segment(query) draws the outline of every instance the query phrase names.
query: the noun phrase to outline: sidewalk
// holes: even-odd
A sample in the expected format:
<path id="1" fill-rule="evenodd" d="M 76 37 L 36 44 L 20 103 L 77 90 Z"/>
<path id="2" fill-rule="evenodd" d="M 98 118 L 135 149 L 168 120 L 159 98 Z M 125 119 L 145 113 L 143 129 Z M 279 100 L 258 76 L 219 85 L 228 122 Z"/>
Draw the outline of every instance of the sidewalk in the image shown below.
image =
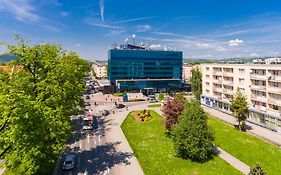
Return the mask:
<path id="1" fill-rule="evenodd" d="M 128 111 L 127 112 L 125 108 L 119 111 L 116 111 L 115 114 L 111 114 L 106 118 L 110 120 L 110 123 L 107 124 L 107 128 L 109 128 L 107 135 L 110 140 L 110 142 L 120 142 L 120 143 L 117 147 L 117 151 L 124 152 L 132 153 L 133 154 L 133 151 L 130 146 L 121 128 L 121 125 L 126 118 L 130 111 L 143 109 L 147 108 L 147 104 L 141 104 L 143 105 L 130 106 Z M 116 165 L 117 174 L 122 175 L 131 175 L 132 173 L 135 175 L 144 175 L 143 171 L 136 157 L 134 155 L 130 158 L 128 160 L 128 164 L 122 164 Z"/>
<path id="2" fill-rule="evenodd" d="M 249 130 L 247 130 L 247 132 L 263 139 L 279 146 L 281 146 L 281 134 L 278 133 L 270 130 L 248 122 L 246 122 L 246 125 L 250 126 L 252 128 Z M 202 106 L 204 110 L 213 116 L 229 124 L 233 125 L 237 125 L 238 123 L 235 117 L 212 108 L 206 107 L 207 106 Z"/>

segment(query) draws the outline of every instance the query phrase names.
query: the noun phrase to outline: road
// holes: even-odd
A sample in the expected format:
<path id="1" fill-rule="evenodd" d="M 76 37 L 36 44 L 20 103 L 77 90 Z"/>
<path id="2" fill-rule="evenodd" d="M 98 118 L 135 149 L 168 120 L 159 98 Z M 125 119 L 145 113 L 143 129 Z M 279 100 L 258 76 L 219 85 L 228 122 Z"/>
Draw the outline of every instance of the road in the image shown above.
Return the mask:
<path id="1" fill-rule="evenodd" d="M 89 175 L 121 175 L 118 165 L 121 164 L 127 164 L 130 157 L 132 157 L 131 153 L 127 152 L 122 152 L 115 150 L 121 142 L 112 141 L 108 133 L 111 128 L 112 123 L 110 118 L 117 113 L 126 111 L 126 108 L 120 109 L 116 109 L 114 106 L 115 102 L 111 101 L 106 101 L 102 102 L 98 99 L 94 100 L 91 95 L 91 99 L 86 99 L 84 95 L 84 99 L 90 103 L 90 109 L 92 110 L 92 114 L 96 116 L 97 122 L 97 127 L 92 131 L 82 132 L 82 118 L 78 116 L 72 117 L 72 119 L 76 125 L 75 129 L 73 133 L 75 137 L 68 140 L 68 148 L 65 154 L 76 154 L 76 164 L 74 169 L 70 171 L 63 171 L 62 166 L 63 160 L 60 161 L 58 170 L 56 174 L 59 175 L 66 174 L 77 175 L 83 175 L 87 171 Z M 112 110 L 115 114 L 112 113 L 108 116 L 101 116 L 99 112 L 105 109 Z M 129 108 L 136 105 L 144 104 L 148 102 L 131 102 L 125 104 Z M 95 105 L 95 101 L 97 105 Z"/>

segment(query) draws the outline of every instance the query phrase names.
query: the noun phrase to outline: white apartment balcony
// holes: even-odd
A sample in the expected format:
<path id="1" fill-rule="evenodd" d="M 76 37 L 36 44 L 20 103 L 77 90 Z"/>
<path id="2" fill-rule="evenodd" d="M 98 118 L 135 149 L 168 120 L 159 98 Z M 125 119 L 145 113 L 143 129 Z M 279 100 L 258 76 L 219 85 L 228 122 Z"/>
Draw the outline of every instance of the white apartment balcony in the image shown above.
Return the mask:
<path id="1" fill-rule="evenodd" d="M 253 85 L 253 84 L 249 87 L 253 90 L 262 91 L 266 91 L 266 86 Z"/>
<path id="2" fill-rule="evenodd" d="M 226 85 L 233 86 L 233 81 L 229 80 L 223 80 L 223 84 Z"/>
<path id="3" fill-rule="evenodd" d="M 213 91 L 219 92 L 222 93 L 223 89 L 220 87 L 213 87 Z"/>
<path id="4" fill-rule="evenodd" d="M 213 73 L 213 75 L 216 75 L 221 76 L 223 74 L 222 71 L 218 71 L 214 70 Z"/>
<path id="5" fill-rule="evenodd" d="M 223 89 L 223 93 L 226 94 L 233 95 L 233 90 L 229 89 Z"/>
<path id="6" fill-rule="evenodd" d="M 273 87 L 271 86 L 267 88 L 268 92 L 277 94 L 281 94 L 281 88 L 279 87 Z"/>
<path id="7" fill-rule="evenodd" d="M 213 79 L 213 83 L 221 84 L 222 82 L 222 80 L 220 79 Z"/>
<path id="8" fill-rule="evenodd" d="M 253 100 L 262 102 L 267 103 L 268 100 L 267 99 L 265 96 L 261 96 L 253 94 L 251 96 L 252 101 Z"/>
<path id="9" fill-rule="evenodd" d="M 269 103 L 277 105 L 277 104 L 281 104 L 281 99 L 280 99 L 269 97 L 268 100 Z"/>
<path id="10" fill-rule="evenodd" d="M 281 110 L 275 110 L 271 108 L 268 108 L 266 112 L 271 115 L 276 116 L 281 116 Z"/>
<path id="11" fill-rule="evenodd" d="M 271 81 L 281 82 L 281 76 L 277 75 L 271 75 L 271 78 L 268 80 Z"/>
<path id="12" fill-rule="evenodd" d="M 265 112 L 267 111 L 267 108 L 263 106 L 257 105 L 252 105 L 248 108 L 260 111 Z"/>
<path id="13" fill-rule="evenodd" d="M 267 80 L 268 79 L 266 74 L 257 74 L 251 73 L 250 76 L 251 79 L 263 80 Z"/>
<path id="14" fill-rule="evenodd" d="M 225 71 L 223 72 L 223 76 L 228 76 L 232 77 L 233 76 L 233 72 L 229 72 Z"/>

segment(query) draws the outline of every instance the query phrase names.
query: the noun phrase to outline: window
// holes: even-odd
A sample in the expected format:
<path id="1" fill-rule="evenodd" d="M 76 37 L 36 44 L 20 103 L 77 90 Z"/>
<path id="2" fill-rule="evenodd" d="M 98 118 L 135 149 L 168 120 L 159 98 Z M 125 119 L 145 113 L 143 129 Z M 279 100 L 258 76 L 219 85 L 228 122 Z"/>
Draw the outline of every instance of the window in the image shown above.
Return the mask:
<path id="1" fill-rule="evenodd" d="M 241 73 L 244 73 L 245 71 L 245 69 L 239 69 L 240 74 Z"/>
<path id="2" fill-rule="evenodd" d="M 209 69 L 209 67 L 206 67 L 207 72 Z"/>
<path id="3" fill-rule="evenodd" d="M 210 78 L 210 75 L 206 75 L 206 78 Z"/>
<path id="4" fill-rule="evenodd" d="M 277 82 L 273 82 L 273 87 L 279 87 L 279 83 Z"/>
<path id="5" fill-rule="evenodd" d="M 278 70 L 273 70 L 273 75 L 278 75 Z"/>
<path id="6" fill-rule="evenodd" d="M 273 110 L 278 110 L 278 106 L 277 105 L 273 105 Z"/>
<path id="7" fill-rule="evenodd" d="M 211 91 L 207 90 L 206 89 L 206 93 L 209 93 Z"/>
<path id="8" fill-rule="evenodd" d="M 239 78 L 239 83 L 244 83 L 245 79 L 243 78 Z"/>
<path id="9" fill-rule="evenodd" d="M 245 89 L 243 88 L 239 88 L 239 91 L 244 94 L 245 93 Z"/>
<path id="10" fill-rule="evenodd" d="M 211 84 L 208 82 L 206 82 L 206 85 L 209 86 Z"/>

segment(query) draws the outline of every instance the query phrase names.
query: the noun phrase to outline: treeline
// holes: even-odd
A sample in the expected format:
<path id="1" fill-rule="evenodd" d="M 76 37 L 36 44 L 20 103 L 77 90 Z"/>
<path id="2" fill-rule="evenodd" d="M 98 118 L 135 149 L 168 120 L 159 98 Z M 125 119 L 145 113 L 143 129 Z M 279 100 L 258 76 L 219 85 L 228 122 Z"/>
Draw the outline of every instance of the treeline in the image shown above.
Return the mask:
<path id="1" fill-rule="evenodd" d="M 72 52 L 65 51 L 58 45 L 47 44 L 31 45 L 23 39 L 17 37 L 18 44 L 8 46 L 8 53 L 17 57 L 17 59 L 9 63 L 10 66 L 18 66 L 11 72 L 0 72 L 0 159 L 4 159 L 4 164 L 9 174 L 51 174 L 60 152 L 65 149 L 66 140 L 70 135 L 71 125 L 70 116 L 75 109 L 83 104 L 81 97 L 81 92 L 85 89 L 83 79 L 87 74 L 89 70 L 89 66 L 87 62 Z"/>

